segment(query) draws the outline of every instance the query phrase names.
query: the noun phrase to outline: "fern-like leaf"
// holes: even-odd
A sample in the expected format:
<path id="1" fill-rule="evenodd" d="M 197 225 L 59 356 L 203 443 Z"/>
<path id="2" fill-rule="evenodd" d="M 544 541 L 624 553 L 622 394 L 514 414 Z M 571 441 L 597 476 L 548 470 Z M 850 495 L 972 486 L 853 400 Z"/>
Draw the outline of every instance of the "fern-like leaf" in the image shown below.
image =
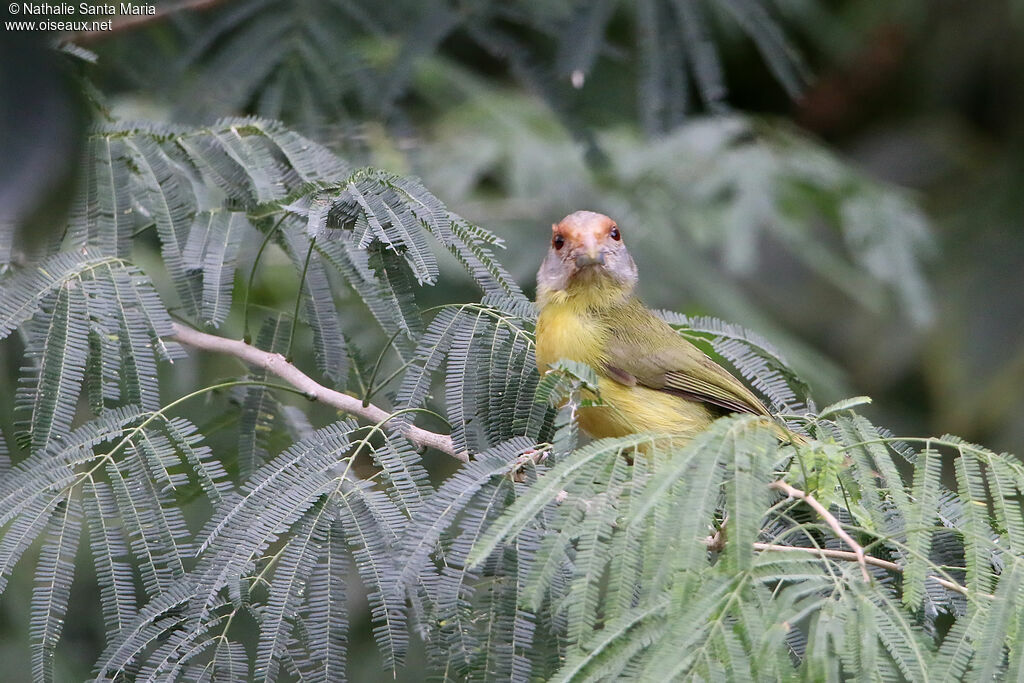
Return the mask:
<path id="1" fill-rule="evenodd" d="M 204 323 L 217 327 L 223 323 L 229 311 L 237 257 L 242 241 L 250 234 L 252 229 L 244 214 L 237 212 L 214 211 L 198 214 L 189 232 L 189 238 L 183 254 L 183 258 L 189 270 L 202 273 L 203 288 L 202 299 L 202 316 Z"/>
<path id="2" fill-rule="evenodd" d="M 277 401 L 268 387 L 261 385 L 255 385 L 244 388 L 239 425 L 239 462 L 241 475 L 247 478 L 254 470 L 266 461 L 268 454 L 268 441 L 273 429 L 279 406 Z M 254 344 L 259 348 L 271 352 L 284 353 L 291 331 L 292 321 L 282 315 L 265 318 Z M 253 380 L 263 380 L 268 376 L 265 370 L 253 372 Z"/>
<path id="3" fill-rule="evenodd" d="M 26 355 L 35 365 L 25 367 L 17 397 L 18 407 L 29 416 L 23 422 L 25 430 L 24 443 L 36 451 L 51 441 L 68 433 L 74 416 L 85 373 L 89 347 L 89 325 L 85 297 L 78 282 L 72 280 L 59 289 L 49 309 L 44 308 L 32 331 Z"/>
<path id="4" fill-rule="evenodd" d="M 278 662 L 283 655 L 288 642 L 287 638 L 292 626 L 291 621 L 298 611 L 302 595 L 326 540 L 327 530 L 333 522 L 333 509 L 321 503 L 310 510 L 294 530 L 277 561 L 265 608 L 261 613 L 259 642 L 257 648 L 255 676 L 268 682 L 277 678 Z"/>
<path id="5" fill-rule="evenodd" d="M 933 531 L 931 527 L 935 511 L 938 507 L 942 469 L 942 461 L 939 453 L 927 448 L 917 456 L 914 478 L 914 503 L 907 516 L 908 532 L 908 555 L 904 573 L 904 583 L 903 598 L 905 604 L 918 608 L 923 597 L 928 558 L 930 554 Z"/>
<path id="6" fill-rule="evenodd" d="M 325 529 L 324 550 L 308 579 L 305 603 L 301 614 L 308 625 L 306 645 L 311 655 L 312 666 L 310 671 L 305 672 L 311 680 L 326 683 L 344 678 L 346 668 L 348 619 L 346 582 L 349 568 L 344 542 L 344 534 L 337 522 Z"/>
<path id="7" fill-rule="evenodd" d="M 108 483 L 100 481 L 92 481 L 85 484 L 83 501 L 100 592 L 100 601 L 108 636 L 116 633 L 125 628 L 136 613 L 136 604 L 132 568 L 128 561 L 128 547 L 113 495 Z"/>
<path id="8" fill-rule="evenodd" d="M 60 505 L 50 522 L 37 567 L 31 605 L 30 638 L 33 646 L 32 661 L 33 678 L 38 681 L 53 681 L 53 660 L 57 643 L 61 634 L 74 575 L 75 555 L 81 529 L 81 511 L 79 502 L 72 498 Z"/>

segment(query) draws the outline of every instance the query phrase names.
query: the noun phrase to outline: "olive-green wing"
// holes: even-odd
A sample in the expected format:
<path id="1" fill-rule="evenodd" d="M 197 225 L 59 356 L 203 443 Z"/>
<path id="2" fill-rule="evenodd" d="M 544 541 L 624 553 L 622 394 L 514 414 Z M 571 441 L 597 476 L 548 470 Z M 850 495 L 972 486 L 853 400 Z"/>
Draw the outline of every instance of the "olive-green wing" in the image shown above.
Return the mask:
<path id="1" fill-rule="evenodd" d="M 732 412 L 771 415 L 762 403 L 745 385 L 692 344 L 680 336 L 666 323 L 642 307 L 630 306 L 611 313 L 606 322 L 609 330 L 605 370 L 610 377 L 623 384 L 640 385 L 674 394 L 687 399 L 711 404 Z"/>

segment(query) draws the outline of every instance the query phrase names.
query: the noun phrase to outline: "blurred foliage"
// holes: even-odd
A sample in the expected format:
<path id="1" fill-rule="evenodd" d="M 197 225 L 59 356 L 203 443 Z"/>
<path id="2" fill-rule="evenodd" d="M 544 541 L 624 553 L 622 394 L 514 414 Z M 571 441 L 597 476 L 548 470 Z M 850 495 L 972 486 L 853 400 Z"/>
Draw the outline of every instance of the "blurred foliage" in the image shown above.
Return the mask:
<path id="1" fill-rule="evenodd" d="M 713 111 L 726 111 L 727 88 L 719 44 L 730 47 L 741 35 L 752 42 L 775 78 L 790 95 L 799 93 L 806 75 L 798 52 L 788 43 L 773 11 L 754 0 L 644 0 L 634 3 L 600 0 L 590 3 L 561 0 L 546 2 L 475 0 L 463 2 L 422 2 L 399 0 L 388 4 L 386 13 L 367 0 L 238 0 L 212 18 L 176 17 L 175 28 L 154 50 L 111 64 L 132 82 L 166 88 L 175 104 L 175 118 L 202 119 L 246 110 L 295 123 L 308 129 L 326 123 L 337 126 L 372 118 L 400 124 L 411 121 L 407 98 L 418 61 L 441 51 L 458 53 L 484 73 L 506 72 L 519 84 L 540 94 L 573 128 L 584 124 L 568 102 L 605 55 L 630 72 L 636 109 L 648 133 L 671 130 L 699 102 Z"/>

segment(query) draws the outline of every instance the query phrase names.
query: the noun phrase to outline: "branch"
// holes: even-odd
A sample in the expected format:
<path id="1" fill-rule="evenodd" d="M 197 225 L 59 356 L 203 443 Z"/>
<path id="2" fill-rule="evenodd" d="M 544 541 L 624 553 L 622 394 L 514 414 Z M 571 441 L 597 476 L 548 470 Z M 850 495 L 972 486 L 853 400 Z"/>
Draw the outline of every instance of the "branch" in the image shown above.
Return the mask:
<path id="1" fill-rule="evenodd" d="M 783 481 L 779 480 L 770 484 L 770 488 L 782 491 L 789 497 L 801 499 L 814 509 L 836 534 L 842 540 L 851 548 L 861 568 L 862 576 L 866 582 L 870 582 L 870 576 L 867 569 L 866 556 L 863 549 L 842 527 L 838 520 L 822 504 L 809 494 L 794 487 Z"/>
<path id="2" fill-rule="evenodd" d="M 817 555 L 824 558 L 828 558 L 861 561 L 855 552 L 811 547 L 803 547 L 755 542 L 753 546 L 756 550 L 787 551 L 801 551 Z M 863 555 L 864 563 L 900 573 L 904 572 L 902 567 L 896 563 L 868 555 Z M 964 595 L 968 595 L 968 589 L 958 583 L 944 579 L 933 575 L 928 576 L 947 589 L 955 591 Z"/>
<path id="3" fill-rule="evenodd" d="M 359 399 L 321 385 L 286 360 L 282 354 L 264 351 L 241 341 L 208 334 L 173 322 L 174 332 L 173 339 L 185 345 L 199 349 L 232 355 L 246 362 L 264 369 L 305 393 L 310 400 L 318 401 L 375 423 L 386 422 L 392 414 L 373 404 L 364 405 Z M 401 433 L 414 444 L 433 448 L 466 463 L 469 459 L 468 453 L 457 451 L 450 436 L 429 431 L 411 424 L 399 428 Z"/>
<path id="4" fill-rule="evenodd" d="M 854 561 L 861 561 L 856 553 L 850 551 L 810 547 L 754 542 L 752 545 L 755 550 L 764 551 L 792 551 L 803 552 L 816 555 L 822 558 L 827 558 Z M 895 563 L 865 554 L 863 559 L 866 564 L 875 566 L 899 573 L 903 573 L 903 567 Z M 720 551 L 724 545 L 724 538 L 719 530 L 712 536 L 704 537 L 703 542 L 705 546 L 714 551 Z M 928 576 L 946 588 L 968 596 L 968 589 L 958 583 L 944 579 L 934 575 Z"/>
<path id="5" fill-rule="evenodd" d="M 62 35 L 62 40 L 83 45 L 93 43 L 120 32 L 129 31 L 144 25 L 162 20 L 168 16 L 183 11 L 189 11 L 204 10 L 219 4 L 225 0 L 185 0 L 174 5 L 162 6 L 156 10 L 154 14 L 131 15 L 117 21 L 112 21 L 111 26 L 108 30 L 89 30 L 70 33 Z"/>

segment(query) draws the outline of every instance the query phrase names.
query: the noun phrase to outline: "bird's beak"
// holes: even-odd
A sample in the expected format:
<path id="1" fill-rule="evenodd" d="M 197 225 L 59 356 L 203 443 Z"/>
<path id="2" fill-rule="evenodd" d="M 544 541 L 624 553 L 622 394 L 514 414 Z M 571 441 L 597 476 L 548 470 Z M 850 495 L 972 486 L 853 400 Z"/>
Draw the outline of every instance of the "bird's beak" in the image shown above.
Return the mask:
<path id="1" fill-rule="evenodd" d="M 596 248 L 592 248 L 587 251 L 576 255 L 575 260 L 577 268 L 581 268 L 593 265 L 604 265 L 605 261 L 605 255 L 604 251 Z"/>

